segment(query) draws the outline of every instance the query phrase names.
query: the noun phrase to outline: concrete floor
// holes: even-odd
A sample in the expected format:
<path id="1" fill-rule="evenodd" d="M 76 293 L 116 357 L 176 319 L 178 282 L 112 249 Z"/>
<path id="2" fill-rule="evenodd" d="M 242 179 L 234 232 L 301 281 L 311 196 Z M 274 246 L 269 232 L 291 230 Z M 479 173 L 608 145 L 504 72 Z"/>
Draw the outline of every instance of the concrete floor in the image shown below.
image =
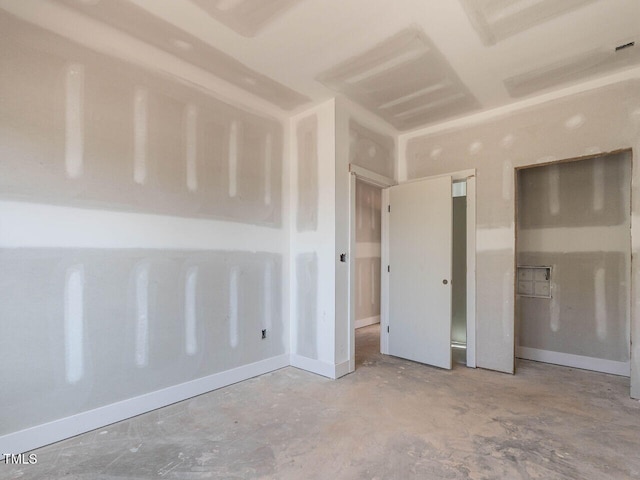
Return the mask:
<path id="1" fill-rule="evenodd" d="M 519 362 L 517 376 L 458 366 L 452 371 L 445 371 L 378 354 L 378 325 L 357 331 L 357 372 L 335 382 L 294 368 L 287 368 L 194 398 L 36 451 L 39 463 L 20 467 L 0 465 L 0 478 L 41 479 L 203 479 L 207 478 L 340 479 L 613 479 L 640 478 L 640 402 L 629 399 L 629 379 L 526 361 Z"/>

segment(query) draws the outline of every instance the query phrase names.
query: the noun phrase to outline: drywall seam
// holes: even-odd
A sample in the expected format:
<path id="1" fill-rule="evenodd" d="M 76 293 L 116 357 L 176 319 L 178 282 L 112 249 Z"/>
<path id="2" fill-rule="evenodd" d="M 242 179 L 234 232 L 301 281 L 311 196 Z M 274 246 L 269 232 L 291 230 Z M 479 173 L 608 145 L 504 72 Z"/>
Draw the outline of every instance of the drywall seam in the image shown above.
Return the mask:
<path id="1" fill-rule="evenodd" d="M 67 67 L 66 75 L 65 130 L 66 135 L 65 150 L 65 161 L 66 173 L 69 178 L 74 179 L 81 177 L 83 173 L 84 151 L 84 93 L 85 77 L 84 66 L 80 64 L 72 64 Z"/>
<path id="2" fill-rule="evenodd" d="M 22 19 L 80 43 L 91 49 L 144 67 L 152 71 L 159 71 L 200 87 L 211 96 L 225 102 L 229 102 L 253 113 L 267 114 L 282 120 L 288 119 L 288 112 L 257 96 L 191 64 L 135 38 L 123 33 L 112 27 L 81 14 L 55 4 L 46 2 L 17 2 L 10 0 L 0 0 L 1 8 Z M 73 30 L 68 26 L 73 24 Z"/>
<path id="3" fill-rule="evenodd" d="M 523 252 L 547 252 L 551 253 L 558 252 L 585 252 L 612 251 L 627 252 L 629 247 L 629 230 L 622 228 L 612 228 L 608 226 L 594 226 L 592 227 L 582 227 L 534 228 L 528 229 L 520 228 L 518 235 L 518 251 Z"/>
<path id="4" fill-rule="evenodd" d="M 578 355 L 537 349 L 528 347 L 517 347 L 517 352 L 516 356 L 520 358 L 573 367 L 588 370 L 595 371 L 628 377 L 630 376 L 630 362 L 622 362 Z"/>
<path id="5" fill-rule="evenodd" d="M 108 405 L 0 437 L 0 452 L 16 454 L 28 451 L 113 423 L 205 393 L 266 373 L 289 366 L 289 355 L 284 354 L 194 380 Z"/>
<path id="6" fill-rule="evenodd" d="M 640 78 L 640 67 L 636 67 L 613 74 L 604 76 L 564 88 L 555 90 L 551 92 L 499 107 L 479 112 L 429 126 L 418 128 L 398 135 L 398 142 L 405 142 L 414 137 L 430 135 L 447 131 L 478 126 L 488 120 L 515 113 L 526 108 L 543 104 L 566 97 L 622 82 Z"/>
<path id="7" fill-rule="evenodd" d="M 35 247 L 126 248 L 189 249 L 222 250 L 256 252 L 283 253 L 286 235 L 282 230 L 231 222 L 135 213 L 106 211 L 7 201 L 0 201 L 0 248 L 31 248 Z"/>

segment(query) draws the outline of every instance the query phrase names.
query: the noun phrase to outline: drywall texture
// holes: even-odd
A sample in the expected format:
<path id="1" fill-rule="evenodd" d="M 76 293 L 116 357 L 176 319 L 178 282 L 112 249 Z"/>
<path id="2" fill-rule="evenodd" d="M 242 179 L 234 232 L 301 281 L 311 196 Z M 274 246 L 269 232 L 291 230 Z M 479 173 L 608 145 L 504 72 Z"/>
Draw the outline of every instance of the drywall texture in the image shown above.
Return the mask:
<path id="1" fill-rule="evenodd" d="M 517 239 L 518 265 L 538 265 L 551 266 L 551 298 L 517 297 L 518 345 L 526 347 L 624 362 L 629 362 L 630 348 L 629 327 L 631 246 L 630 223 L 631 152 L 566 163 L 520 170 L 518 174 L 518 208 Z"/>
<path id="2" fill-rule="evenodd" d="M 292 142 L 290 147 L 292 164 L 291 173 L 291 201 L 296 208 L 292 215 L 290 258 L 292 274 L 291 291 L 291 344 L 292 364 L 329 377 L 335 377 L 335 273 L 334 264 L 335 242 L 335 103 L 332 99 L 291 119 Z"/>
<path id="3" fill-rule="evenodd" d="M 261 30 L 284 14 L 289 9 L 299 2 L 299 0 L 220 0 L 216 1 L 206 0 L 191 0 L 199 6 L 214 18 L 243 36 L 250 37 L 256 36 Z"/>
<path id="4" fill-rule="evenodd" d="M 528 0 L 513 0 L 506 2 L 487 0 L 460 0 L 468 15 L 470 20 L 483 42 L 487 45 L 492 45 L 505 39 L 530 29 L 540 24 L 572 11 L 593 2 L 595 0 L 565 0 L 561 2 L 554 0 L 538 0 L 532 2 Z"/>
<path id="5" fill-rule="evenodd" d="M 387 177 L 393 179 L 394 175 L 395 162 L 394 157 L 394 139 L 388 136 L 383 135 L 373 131 L 361 125 L 352 119 L 349 122 L 349 133 L 350 137 L 349 154 L 349 163 L 353 164 Z"/>
<path id="6" fill-rule="evenodd" d="M 356 253 L 355 278 L 355 312 L 356 326 L 362 326 L 380 321 L 380 263 L 381 241 L 381 189 L 358 180 L 356 186 Z"/>
<path id="7" fill-rule="evenodd" d="M 13 332 L 0 338 L 0 361 L 5 369 L 0 397 L 0 435 L 19 430 L 285 353 L 284 330 L 280 305 L 282 278 L 281 255 L 238 252 L 77 249 L 0 249 L 0 329 Z M 267 339 L 261 339 L 261 329 L 267 329 Z"/>
<path id="8" fill-rule="evenodd" d="M 234 378 L 234 369 L 289 354 L 289 321 L 283 304 L 289 279 L 283 252 L 287 251 L 288 231 L 283 228 L 283 155 L 283 125 L 278 121 L 218 101 L 205 91 L 101 54 L 1 13 L 2 41 L 0 45 L 0 224 L 0 330 L 13 333 L 0 336 L 0 362 L 7 369 L 0 391 L 0 436 L 154 392 L 135 404 L 141 410 L 153 396 L 156 408 L 166 397 L 161 390 L 227 371 L 219 378 Z M 82 419 L 61 422 L 63 432 L 85 428 Z"/>
<path id="9" fill-rule="evenodd" d="M 385 40 L 366 51 L 340 64 L 319 76 L 318 80 L 329 88 L 341 93 L 385 120 L 399 130 L 404 130 L 474 110 L 479 107 L 478 102 L 459 78 L 456 73 L 436 47 L 419 27 L 410 27 Z"/>
<path id="10" fill-rule="evenodd" d="M 160 49 L 185 60 L 233 84 L 286 110 L 290 110 L 309 101 L 307 97 L 246 66 L 234 58 L 197 37 L 154 15 L 130 1 L 124 0 L 94 1 L 62 0 L 54 0 L 111 26 Z M 253 11 L 257 13 L 265 8 Z M 284 6 L 281 0 L 279 6 Z M 266 6 L 267 10 L 273 7 Z"/>
<path id="11" fill-rule="evenodd" d="M 477 293 L 477 366 L 509 372 L 513 371 L 514 331 L 514 286 L 515 234 L 514 167 L 536 164 L 625 148 L 639 149 L 640 145 L 640 81 L 634 80 L 574 95 L 498 117 L 448 130 L 412 134 L 407 140 L 403 166 L 409 179 L 473 168 L 477 170 Z M 640 346 L 636 346 L 632 358 L 632 394 L 640 397 Z M 632 216 L 640 214 L 639 168 L 633 168 Z M 632 311 L 632 338 L 640 336 L 640 312 Z M 632 299 L 640 298 L 638 269 L 633 263 L 634 272 Z M 634 240 L 632 254 L 640 255 L 640 245 Z"/>
<path id="12" fill-rule="evenodd" d="M 311 116 L 299 122 L 296 129 L 297 141 L 297 190 L 298 188 L 296 215 L 296 225 L 299 232 L 316 230 L 318 225 L 318 200 L 319 196 L 318 175 L 318 122 L 316 116 Z"/>
<path id="13" fill-rule="evenodd" d="M 68 205 L 232 220 L 239 222 L 272 226 L 281 225 L 282 128 L 279 122 L 258 116 L 221 102 L 204 93 L 130 65 L 90 51 L 76 44 L 0 13 L 3 37 L 0 47 L 0 57 L 3 67 L 0 77 L 0 101 L 4 107 L 0 122 L 0 192 L 1 197 Z"/>

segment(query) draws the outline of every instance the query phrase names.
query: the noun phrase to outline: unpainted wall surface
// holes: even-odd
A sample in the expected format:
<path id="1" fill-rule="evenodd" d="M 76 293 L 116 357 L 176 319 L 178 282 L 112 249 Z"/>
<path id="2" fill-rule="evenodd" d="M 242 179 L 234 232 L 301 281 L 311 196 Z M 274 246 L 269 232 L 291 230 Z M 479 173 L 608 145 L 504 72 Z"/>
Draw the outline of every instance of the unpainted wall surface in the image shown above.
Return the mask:
<path id="1" fill-rule="evenodd" d="M 215 374 L 280 357 L 289 353 L 289 312 L 283 308 L 289 272 L 285 269 L 288 232 L 283 229 L 283 158 L 283 123 L 217 100 L 212 94 L 175 79 L 98 53 L 5 14 L 0 14 L 0 106 L 0 329 L 13 332 L 0 338 L 0 361 L 7 369 L 0 395 L 0 436 Z"/>
<path id="2" fill-rule="evenodd" d="M 276 227 L 281 225 L 283 131 L 278 121 L 252 114 L 222 102 L 200 91 L 126 63 L 93 52 L 79 45 L 0 13 L 4 36 L 0 46 L 0 60 L 3 66 L 0 76 L 0 101 L 4 108 L 0 120 L 0 196 L 8 198 L 85 207 L 222 219 Z"/>
<path id="3" fill-rule="evenodd" d="M 381 231 L 381 189 L 358 180 L 356 188 L 356 264 L 355 268 L 356 308 L 356 321 L 370 319 L 370 323 L 375 323 L 374 320 L 379 321 L 380 311 L 380 273 Z"/>
<path id="4" fill-rule="evenodd" d="M 30 427 L 278 355 L 286 352 L 281 306 L 282 260 L 280 255 L 238 252 L 80 249 L 0 249 L 0 328 L 12 334 L 0 336 L 0 361 L 6 370 L 0 395 L 0 435 Z M 267 329 L 267 339 L 261 339 L 261 329 Z"/>
<path id="5" fill-rule="evenodd" d="M 393 138 L 375 132 L 361 125 L 350 118 L 349 125 L 350 142 L 349 149 L 350 155 L 349 162 L 355 165 L 362 167 L 379 174 L 393 179 L 395 166 L 394 143 Z"/>
<path id="6" fill-rule="evenodd" d="M 290 110 L 309 101 L 309 98 L 248 67 L 234 58 L 194 35 L 150 13 L 129 0 L 90 1 L 66 0 L 54 0 L 145 42 L 201 68 L 233 84 L 286 110 Z M 255 24 L 249 28 L 257 27 L 256 23 L 264 23 L 280 10 L 287 8 L 292 0 L 278 0 L 265 3 L 262 8 L 255 8 L 256 0 L 252 0 L 243 8 L 238 5 L 225 15 L 207 1 L 208 7 L 222 14 L 223 19 L 242 27 L 242 19 Z M 252 19 L 247 16 L 252 11 L 257 14 Z"/>
<path id="7" fill-rule="evenodd" d="M 401 167 L 405 173 L 399 180 L 417 178 L 475 168 L 477 173 L 477 233 L 477 364 L 481 367 L 509 372 L 513 371 L 514 328 L 515 201 L 514 196 L 514 167 L 537 164 L 626 148 L 640 148 L 640 81 L 632 80 L 567 97 L 487 120 L 471 123 L 447 130 L 412 134 L 407 140 Z M 640 345 L 632 356 L 632 393 L 640 398 Z M 640 214 L 639 168 L 633 168 L 632 217 Z M 640 337 L 640 312 L 632 311 L 632 337 Z M 633 298 L 640 298 L 638 270 L 634 265 Z M 640 244 L 634 239 L 632 253 L 640 255 Z M 635 222 L 632 222 L 633 238 L 637 238 Z"/>
<path id="8" fill-rule="evenodd" d="M 318 334 L 317 302 L 318 292 L 318 260 L 316 252 L 299 254 L 296 258 L 297 303 L 297 344 L 296 353 L 305 357 L 316 360 L 318 359 L 318 348 L 317 344 Z"/>
<path id="9" fill-rule="evenodd" d="M 290 259 L 292 275 L 291 290 L 291 361 L 294 365 L 328 377 L 335 377 L 335 271 L 334 264 L 335 242 L 335 102 L 330 100 L 291 119 L 291 202 L 294 207 L 290 237 Z"/>
<path id="10" fill-rule="evenodd" d="M 623 362 L 628 362 L 630 353 L 629 330 L 629 288 L 628 273 L 629 259 L 628 252 L 586 252 L 574 253 L 522 252 L 518 254 L 519 262 L 526 265 L 549 265 L 553 267 L 552 278 L 552 299 L 518 297 L 519 333 L 519 346 Z"/>
<path id="11" fill-rule="evenodd" d="M 551 299 L 518 296 L 517 309 L 519 326 L 518 339 L 519 346 L 624 362 L 628 362 L 630 353 L 629 327 L 631 247 L 630 224 L 631 152 L 521 170 L 518 175 L 518 212 L 517 237 L 518 265 L 551 265 Z"/>
<path id="12" fill-rule="evenodd" d="M 318 121 L 317 116 L 313 115 L 301 120 L 298 124 L 296 132 L 297 138 L 297 186 L 298 190 L 296 214 L 296 225 L 299 232 L 316 230 L 318 226 L 318 197 L 319 193 L 318 176 Z"/>

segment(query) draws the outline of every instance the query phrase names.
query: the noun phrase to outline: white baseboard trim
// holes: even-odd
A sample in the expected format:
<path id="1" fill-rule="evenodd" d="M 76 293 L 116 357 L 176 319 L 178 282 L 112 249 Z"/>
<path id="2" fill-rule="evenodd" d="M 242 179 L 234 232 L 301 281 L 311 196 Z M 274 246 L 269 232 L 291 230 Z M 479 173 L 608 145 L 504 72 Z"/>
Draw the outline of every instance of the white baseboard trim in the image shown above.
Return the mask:
<path id="1" fill-rule="evenodd" d="M 364 327 L 375 324 L 380 323 L 380 315 L 376 315 L 378 316 L 374 316 L 362 319 L 359 319 L 355 321 L 355 327 L 356 329 Z"/>
<path id="2" fill-rule="evenodd" d="M 518 347 L 515 355 L 519 358 L 549 363 L 576 368 L 629 377 L 630 375 L 630 362 L 622 362 L 584 356 L 525 347 Z"/>
<path id="3" fill-rule="evenodd" d="M 335 366 L 335 378 L 337 379 L 350 373 L 350 363 L 347 359 L 347 361 L 340 363 Z"/>
<path id="4" fill-rule="evenodd" d="M 111 404 L 64 418 L 9 434 L 0 437 L 0 454 L 8 453 L 15 454 L 22 453 L 136 416 L 196 396 L 266 373 L 289 366 L 289 355 L 285 354 L 187 382 Z"/>
<path id="5" fill-rule="evenodd" d="M 297 368 L 332 379 L 338 378 L 349 372 L 349 361 L 336 365 L 319 360 L 313 359 L 295 354 L 291 354 L 290 359 L 290 365 Z"/>

